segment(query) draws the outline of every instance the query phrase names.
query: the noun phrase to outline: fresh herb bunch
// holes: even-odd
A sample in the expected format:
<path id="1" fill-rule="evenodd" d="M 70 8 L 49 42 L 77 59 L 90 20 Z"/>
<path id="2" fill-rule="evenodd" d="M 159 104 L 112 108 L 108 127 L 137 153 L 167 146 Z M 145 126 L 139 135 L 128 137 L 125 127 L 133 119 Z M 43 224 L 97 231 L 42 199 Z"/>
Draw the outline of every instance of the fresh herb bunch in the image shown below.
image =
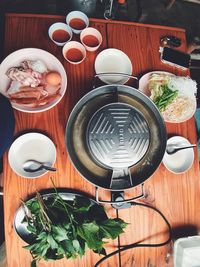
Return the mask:
<path id="1" fill-rule="evenodd" d="M 157 97 L 154 101 L 154 102 L 160 111 L 165 111 L 166 107 L 178 96 L 178 90 L 174 90 L 174 91 L 169 88 L 167 84 L 160 86 L 160 92 L 161 92 L 159 96 L 157 96 Z"/>
<path id="2" fill-rule="evenodd" d="M 84 255 L 87 248 L 92 249 L 95 253 L 106 254 L 104 247 L 105 239 L 116 239 L 123 231 L 123 229 L 128 225 L 122 220 L 117 218 L 113 219 L 108 218 L 102 206 L 95 204 L 90 199 L 77 195 L 74 200 L 64 200 L 55 189 L 55 193 L 53 193 L 51 197 L 43 198 L 41 194 L 37 193 L 36 197 L 26 202 L 21 202 L 25 213 L 24 221 L 21 223 L 27 223 L 27 230 L 31 232 L 32 236 L 32 240 L 31 244 L 24 247 L 24 248 L 29 250 L 33 257 L 32 266 L 36 266 L 37 262 L 42 259 L 47 260 L 57 260 L 65 257 L 74 259 L 79 256 L 81 257 Z"/>

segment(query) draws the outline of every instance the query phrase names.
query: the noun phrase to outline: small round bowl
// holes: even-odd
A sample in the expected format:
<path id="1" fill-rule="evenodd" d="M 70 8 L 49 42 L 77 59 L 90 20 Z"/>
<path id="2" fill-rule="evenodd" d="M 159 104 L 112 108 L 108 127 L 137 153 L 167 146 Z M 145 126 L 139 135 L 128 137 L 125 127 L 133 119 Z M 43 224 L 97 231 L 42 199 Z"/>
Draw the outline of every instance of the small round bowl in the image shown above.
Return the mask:
<path id="1" fill-rule="evenodd" d="M 100 32 L 96 29 L 92 27 L 87 27 L 89 28 L 86 28 L 81 32 L 80 37 L 81 42 L 85 47 L 87 51 L 96 51 L 98 49 L 102 42 L 102 36 Z"/>
<path id="2" fill-rule="evenodd" d="M 63 46 L 62 53 L 64 57 L 69 63 L 74 64 L 80 64 L 86 57 L 86 50 L 84 46 L 80 43 L 76 41 L 71 41 L 67 43 Z"/>
<path id="3" fill-rule="evenodd" d="M 15 140 L 12 144 L 9 150 L 8 157 L 9 162 L 10 166 L 15 173 L 20 176 L 27 178 L 37 178 L 47 173 L 48 171 L 44 169 L 34 172 L 30 173 L 25 171 L 24 172 L 23 165 L 27 160 L 36 160 L 43 163 L 47 163 L 48 166 L 52 166 L 55 162 L 56 158 L 56 148 L 53 142 L 48 137 L 44 135 L 39 133 L 33 132 L 34 133 L 29 133 L 22 135 Z"/>
<path id="4" fill-rule="evenodd" d="M 180 150 L 175 153 L 170 155 L 166 152 L 165 153 L 163 159 L 163 163 L 168 170 L 176 174 L 182 173 L 185 172 L 190 169 L 193 163 L 194 159 L 194 152 L 193 148 L 188 148 L 190 149 L 186 149 Z M 170 138 L 169 138 L 167 142 L 167 146 L 168 145 L 187 146 L 192 144 L 187 140 L 187 139 L 181 136 L 174 136 Z"/>
<path id="5" fill-rule="evenodd" d="M 66 17 L 66 23 L 70 26 L 72 30 L 75 34 L 79 34 L 81 33 L 83 29 L 87 28 L 89 25 L 89 20 L 86 14 L 80 11 L 71 11 Z"/>
<path id="6" fill-rule="evenodd" d="M 56 45 L 60 46 L 64 46 L 65 44 L 66 43 L 72 39 L 73 34 L 71 29 L 67 24 L 60 22 L 56 22 L 49 27 L 48 34 L 50 38 Z"/>
<path id="7" fill-rule="evenodd" d="M 123 75 L 123 74 L 132 75 L 132 63 L 129 57 L 122 51 L 118 49 L 113 48 L 109 48 L 100 52 L 97 56 L 95 60 L 95 70 L 96 74 L 99 74 L 99 79 L 105 83 L 108 84 L 125 84 L 129 79 L 129 77 Z M 107 75 L 102 75 L 104 74 L 109 74 Z"/>

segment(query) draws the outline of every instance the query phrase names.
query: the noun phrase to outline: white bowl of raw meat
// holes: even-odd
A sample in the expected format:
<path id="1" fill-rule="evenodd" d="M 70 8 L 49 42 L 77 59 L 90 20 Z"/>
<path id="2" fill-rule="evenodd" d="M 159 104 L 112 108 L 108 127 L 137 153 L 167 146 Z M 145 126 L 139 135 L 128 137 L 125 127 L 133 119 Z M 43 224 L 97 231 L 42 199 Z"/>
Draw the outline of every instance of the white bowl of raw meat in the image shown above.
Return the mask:
<path id="1" fill-rule="evenodd" d="M 150 97 L 161 113 L 165 121 L 166 122 L 175 123 L 179 123 L 184 122 L 190 119 L 194 114 L 196 110 L 196 103 L 197 83 L 189 77 L 177 76 L 171 73 L 166 72 L 162 71 L 155 71 L 144 74 L 140 79 L 139 82 L 139 90 L 145 94 Z"/>
<path id="2" fill-rule="evenodd" d="M 25 112 L 33 113 L 45 111 L 55 106 L 62 98 L 66 92 L 67 84 L 67 78 L 65 70 L 60 61 L 53 55 L 45 50 L 34 48 L 25 48 L 16 51 L 7 56 L 0 65 L 0 77 L 1 81 L 0 86 L 0 92 L 8 98 L 14 108 L 20 111 Z"/>

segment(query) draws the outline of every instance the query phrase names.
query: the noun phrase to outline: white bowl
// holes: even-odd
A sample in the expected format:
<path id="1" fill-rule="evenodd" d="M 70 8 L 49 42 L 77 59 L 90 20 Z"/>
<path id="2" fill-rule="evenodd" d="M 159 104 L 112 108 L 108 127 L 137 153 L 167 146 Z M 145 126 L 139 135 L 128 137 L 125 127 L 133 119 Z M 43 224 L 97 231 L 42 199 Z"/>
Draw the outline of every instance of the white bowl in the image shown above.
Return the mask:
<path id="1" fill-rule="evenodd" d="M 104 73 L 105 74 L 110 74 L 108 75 L 100 75 L 99 78 L 101 80 L 107 84 L 112 84 L 116 83 L 119 84 L 123 84 L 127 82 L 129 78 L 129 77 L 124 76 L 120 75 L 120 73 L 125 74 L 132 75 L 132 65 L 131 61 L 127 55 L 123 52 L 120 50 L 112 48 L 108 48 L 99 53 L 95 61 L 95 70 L 96 74 L 100 74 Z M 119 74 L 117 75 L 112 75 L 112 73 Z"/>
<path id="2" fill-rule="evenodd" d="M 64 46 L 65 44 L 66 43 L 72 39 L 73 34 L 71 28 L 66 24 L 61 22 L 57 22 L 55 23 L 54 23 L 49 27 L 48 34 L 50 38 L 56 45 L 60 46 Z M 55 31 L 57 31 L 58 30 L 62 30 L 69 34 L 69 39 L 64 42 L 59 42 L 55 40 L 54 41 L 53 35 Z"/>
<path id="3" fill-rule="evenodd" d="M 66 23 L 70 26 L 72 30 L 75 34 L 79 34 L 81 33 L 83 29 L 77 29 L 73 28 L 70 24 L 70 21 L 73 19 L 81 19 L 83 22 L 84 20 L 85 26 L 86 29 L 89 25 L 89 20 L 86 14 L 80 11 L 71 11 L 66 17 Z"/>
<path id="4" fill-rule="evenodd" d="M 39 133 L 33 132 L 34 133 L 29 133 L 22 135 L 15 140 L 12 144 L 9 150 L 8 157 L 9 163 L 13 171 L 20 176 L 27 178 L 36 178 L 41 176 L 47 173 L 48 171 L 44 169 L 36 172 L 30 173 L 23 170 L 23 164 L 28 160 L 36 160 L 40 162 L 46 163 L 50 166 L 51 166 L 55 163 L 56 157 L 56 149 L 54 143 L 48 137 L 44 135 Z"/>
<path id="5" fill-rule="evenodd" d="M 86 28 L 81 32 L 80 37 L 81 42 L 85 47 L 87 51 L 96 51 L 98 49 L 102 42 L 102 36 L 100 32 L 96 29 L 92 27 L 87 27 L 89 28 Z M 92 46 L 85 43 L 84 42 L 84 38 L 87 36 L 91 36 L 95 37 L 98 41 L 98 44 L 96 46 Z"/>
<path id="6" fill-rule="evenodd" d="M 19 66 L 20 63 L 25 60 L 41 60 L 47 66 L 48 70 L 56 71 L 60 73 L 62 81 L 61 82 L 60 97 L 54 100 L 47 104 L 34 108 L 29 107 L 14 103 L 13 104 L 11 100 L 12 107 L 16 109 L 23 112 L 34 113 L 45 111 L 53 107 L 61 100 L 65 93 L 67 88 L 67 76 L 64 68 L 60 61 L 53 55 L 50 53 L 44 50 L 35 48 L 25 48 L 16 51 L 7 56 L 0 65 L 0 74 L 1 80 L 0 93 L 1 93 L 6 96 L 6 92 L 9 87 L 10 81 L 6 74 L 9 68 Z"/>
<path id="7" fill-rule="evenodd" d="M 80 43 L 76 41 L 71 41 L 67 43 L 63 46 L 62 52 L 63 56 L 69 63 L 74 64 L 79 64 L 85 60 L 86 56 L 86 50 L 84 46 Z M 82 56 L 79 61 L 75 60 L 77 61 L 73 60 L 69 60 L 71 59 L 66 56 L 66 55 L 69 50 L 72 50 L 70 49 L 75 49 L 79 51 L 79 54 L 80 52 Z"/>
<path id="8" fill-rule="evenodd" d="M 166 152 L 165 153 L 163 159 L 163 163 L 168 170 L 172 172 L 177 174 L 185 172 L 190 169 L 193 163 L 194 159 L 194 152 L 193 148 L 188 148 L 190 149 L 186 149 L 180 150 L 175 153 L 170 155 Z M 173 136 L 167 140 L 167 145 L 173 145 L 171 144 L 178 146 L 187 146 L 192 144 L 185 138 L 181 136 Z"/>

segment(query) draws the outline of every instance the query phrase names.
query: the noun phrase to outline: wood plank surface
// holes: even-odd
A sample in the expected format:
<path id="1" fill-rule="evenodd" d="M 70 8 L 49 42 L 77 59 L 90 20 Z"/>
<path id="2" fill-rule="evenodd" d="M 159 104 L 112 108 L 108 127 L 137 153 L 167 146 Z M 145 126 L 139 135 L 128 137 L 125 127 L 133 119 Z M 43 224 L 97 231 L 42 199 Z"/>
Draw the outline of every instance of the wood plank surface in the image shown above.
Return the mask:
<path id="1" fill-rule="evenodd" d="M 200 190 L 200 185 L 197 150 L 195 147 L 195 160 L 191 169 L 183 174 L 173 174 L 166 169 L 162 163 L 151 178 L 144 182 L 144 188 L 146 197 L 144 202 L 156 207 L 163 212 L 169 221 L 175 233 L 183 228 L 186 236 L 194 233 L 194 228 L 196 228 L 196 235 L 200 228 L 200 223 L 199 219 L 200 213 L 200 208 L 197 200 Z M 176 29 L 153 29 L 147 25 L 142 27 L 135 25 L 134 27 L 124 24 L 118 25 L 110 23 L 107 27 L 108 29 L 108 47 L 113 47 L 123 50 L 130 58 L 133 65 L 133 75 L 139 77 L 146 72 L 156 70 L 162 70 L 171 72 L 178 75 L 184 76 L 189 74 L 188 72 L 165 64 L 161 62 L 159 52 L 160 38 L 167 35 L 172 35 L 182 39 L 182 44 L 180 50 L 185 51 L 186 45 L 184 33 Z M 137 242 L 148 243 L 159 243 L 164 242 L 168 238 L 166 225 L 155 212 L 142 207 L 133 206 L 128 210 L 119 210 L 119 217 L 130 223 L 125 232 L 121 237 L 121 245 L 129 244 Z M 152 248 L 136 249 L 122 253 L 122 267 L 135 267 L 139 266 L 143 267 L 154 266 L 158 267 L 169 266 L 173 266 L 172 259 L 169 254 L 171 251 L 171 245 L 160 248 Z M 196 135 L 194 118 L 184 123 L 176 124 L 167 123 L 168 136 L 179 135 L 186 137 L 191 143 L 196 143 Z"/>
<path id="2" fill-rule="evenodd" d="M 160 38 L 168 34 L 180 37 L 182 41 L 181 50 L 185 50 L 185 35 L 184 30 L 175 28 L 124 22 L 116 22 L 91 19 L 89 24 L 99 29 L 103 36 L 103 43 L 100 49 L 96 53 L 87 52 L 87 57 L 85 61 L 77 66 L 67 63 L 63 58 L 60 47 L 55 46 L 48 37 L 47 32 L 49 26 L 55 21 L 64 21 L 64 17 L 45 15 L 8 14 L 6 17 L 5 42 L 4 56 L 20 48 L 29 47 L 41 48 L 50 52 L 58 58 L 64 66 L 68 77 L 67 91 L 60 103 L 48 111 L 37 114 L 28 114 L 15 111 L 16 122 L 16 136 L 23 132 L 36 130 L 48 135 L 56 145 L 57 151 L 57 158 L 55 166 L 59 169 L 55 174 L 50 173 L 38 179 L 30 180 L 17 176 L 9 166 L 6 153 L 4 160 L 4 195 L 5 227 L 8 267 L 28 267 L 30 263 L 29 252 L 21 248 L 25 243 L 18 237 L 13 228 L 13 218 L 16 210 L 20 204 L 19 198 L 26 198 L 37 190 L 53 187 L 49 178 L 52 177 L 57 187 L 74 188 L 94 196 L 95 188 L 78 174 L 70 163 L 66 150 L 64 139 L 65 130 L 67 119 L 73 107 L 80 98 L 92 88 L 92 78 L 94 74 L 94 61 L 97 54 L 102 50 L 108 47 L 118 48 L 125 52 L 131 59 L 133 66 L 133 75 L 139 77 L 144 73 L 153 70 L 166 70 L 183 76 L 188 73 L 161 63 L 158 53 Z M 155 206 L 164 213 L 174 229 L 174 235 L 185 227 L 187 231 L 186 235 L 192 234 L 200 229 L 200 209 L 198 203 L 200 189 L 197 152 L 195 148 L 195 160 L 191 169 L 184 174 L 176 175 L 171 173 L 161 164 L 155 174 L 145 182 L 145 198 L 142 202 Z M 129 209 L 119 211 L 119 217 L 130 223 L 125 232 L 120 239 L 120 244 L 125 245 L 136 242 L 157 243 L 167 240 L 167 229 L 165 224 L 155 212 L 142 207 L 133 206 Z M 168 253 L 171 253 L 171 245 L 161 248 L 140 248 L 121 253 L 121 267 L 147 267 L 154 266 L 159 267 L 172 266 L 172 257 L 168 257 Z M 168 135 L 179 134 L 189 139 L 191 143 L 196 143 L 196 137 L 194 120 L 193 118 L 187 122 L 179 124 L 167 124 Z M 70 261 L 62 260 L 57 262 L 47 263 L 42 262 L 39 266 L 57 266 L 92 267 L 99 257 L 93 253 L 88 253 L 82 260 Z M 99 266 L 119 266 L 117 255 Z M 117 212 L 108 204 L 106 207 L 110 216 L 115 217 Z M 108 251 L 112 251 L 116 249 L 118 241 L 109 244 Z M 128 190 L 127 194 L 130 195 L 135 190 Z M 138 193 L 141 188 L 137 188 Z"/>
<path id="3" fill-rule="evenodd" d="M 5 42 L 5 56 L 18 49 L 26 47 L 34 47 L 43 49 L 49 51 L 59 59 L 66 69 L 68 80 L 67 91 L 64 97 L 58 105 L 51 109 L 45 112 L 36 114 L 31 114 L 15 111 L 16 125 L 15 131 L 17 136 L 22 132 L 37 131 L 41 132 L 49 136 L 57 147 L 57 157 L 55 165 L 59 171 L 53 173 L 49 173 L 37 179 L 26 179 L 16 175 L 9 166 L 7 156 L 4 157 L 4 174 L 5 180 L 4 185 L 5 203 L 4 201 L 5 219 L 5 225 L 8 266 L 13 267 L 23 266 L 26 267 L 30 266 L 30 256 L 28 251 L 21 247 L 26 244 L 20 240 L 13 228 L 13 220 L 16 210 L 20 204 L 20 198 L 25 199 L 37 190 L 48 188 L 52 188 L 51 177 L 57 187 L 73 188 L 94 196 L 95 188 L 78 174 L 70 163 L 66 150 L 64 137 L 67 119 L 71 110 L 77 101 L 87 92 L 91 89 L 91 79 L 94 75 L 93 65 L 96 53 L 88 53 L 86 60 L 81 65 L 72 65 L 65 61 L 62 55 L 62 48 L 53 44 L 48 37 L 48 29 L 51 24 L 57 21 L 64 21 L 63 17 L 56 18 L 37 16 L 20 17 L 11 15 L 6 17 Z M 67 261 L 67 266 L 83 266 L 87 267 L 92 266 L 100 257 L 89 251 L 83 259 L 74 261 Z M 104 49 L 106 44 L 106 31 L 104 23 L 92 22 L 89 24 L 99 29 L 103 36 L 103 43 L 101 49 Z M 66 260 L 56 261 L 58 262 L 46 263 L 41 263 L 41 266 L 66 266 Z M 118 259 L 117 255 L 104 266 L 118 266 Z M 110 216 L 116 217 L 116 212 L 108 206 L 108 212 Z M 117 247 L 117 241 L 114 241 L 112 247 Z"/>

